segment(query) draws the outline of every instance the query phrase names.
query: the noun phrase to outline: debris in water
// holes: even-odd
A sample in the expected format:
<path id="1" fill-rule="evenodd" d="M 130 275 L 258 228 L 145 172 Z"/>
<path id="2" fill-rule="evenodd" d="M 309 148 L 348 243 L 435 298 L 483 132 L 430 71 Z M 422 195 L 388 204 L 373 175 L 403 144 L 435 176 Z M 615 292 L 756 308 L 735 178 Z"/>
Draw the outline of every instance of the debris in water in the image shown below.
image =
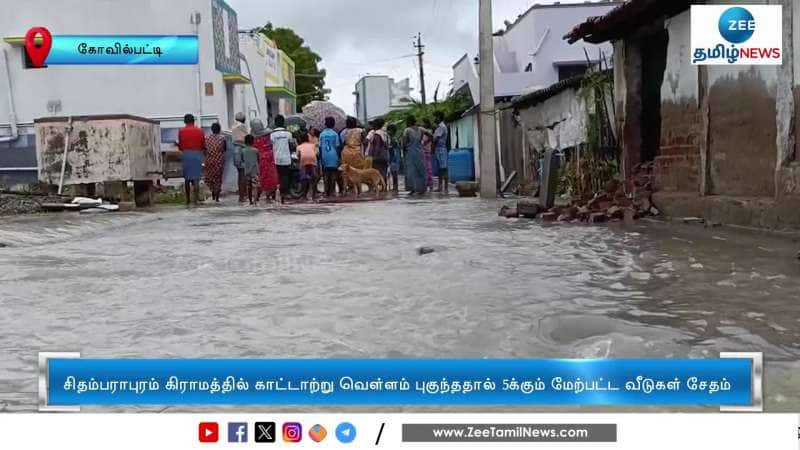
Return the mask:
<path id="1" fill-rule="evenodd" d="M 705 224 L 706 220 L 700 217 L 685 217 L 681 220 L 686 224 L 694 224 L 692 223 L 701 224 Z"/>
<path id="2" fill-rule="evenodd" d="M 556 220 L 558 216 L 557 213 L 553 212 L 548 212 L 540 215 L 541 220 L 542 220 L 546 222 L 552 222 Z"/>
<path id="3" fill-rule="evenodd" d="M 604 188 L 597 192 L 587 192 L 574 198 L 570 195 L 561 196 L 562 203 L 546 211 L 542 210 L 533 210 L 529 213 L 527 206 L 523 206 L 526 200 L 521 200 L 516 207 L 521 217 L 537 216 L 541 220 L 547 222 L 579 223 L 583 222 L 596 223 L 625 220 L 627 224 L 632 224 L 635 220 L 647 217 L 660 215 L 660 211 L 653 206 L 653 163 L 645 163 L 634 168 L 634 174 L 630 179 L 624 180 L 612 179 L 605 184 Z"/>
<path id="4" fill-rule="evenodd" d="M 511 218 L 515 218 L 519 217 L 519 214 L 517 208 L 507 205 L 505 205 L 500 209 L 499 214 L 500 217 Z"/>
<path id="5" fill-rule="evenodd" d="M 591 223 L 601 223 L 606 222 L 608 218 L 607 218 L 606 214 L 602 212 L 597 212 L 599 213 L 594 213 L 590 214 L 589 221 Z"/>
<path id="6" fill-rule="evenodd" d="M 624 211 L 624 215 L 623 219 L 625 224 L 629 226 L 633 225 L 635 220 L 635 211 L 627 207 Z"/>
<path id="7" fill-rule="evenodd" d="M 507 178 L 505 182 L 501 187 L 500 190 L 500 194 L 503 195 L 508 189 L 515 179 L 517 177 L 518 173 L 517 171 L 513 171 Z"/>
<path id="8" fill-rule="evenodd" d="M 541 212 L 541 208 L 537 200 L 531 199 L 520 199 L 517 203 L 516 208 L 519 215 L 526 218 L 533 219 Z"/>
<path id="9" fill-rule="evenodd" d="M 456 188 L 458 192 L 460 197 L 476 197 L 479 189 L 479 184 L 476 182 L 472 182 L 462 181 L 456 183 Z"/>
<path id="10" fill-rule="evenodd" d="M 41 206 L 44 211 L 53 212 L 59 212 L 67 210 L 79 210 L 81 205 L 74 203 L 43 203 Z"/>
<path id="11" fill-rule="evenodd" d="M 436 251 L 432 248 L 428 247 L 421 247 L 417 249 L 418 254 L 421 256 L 433 253 Z"/>

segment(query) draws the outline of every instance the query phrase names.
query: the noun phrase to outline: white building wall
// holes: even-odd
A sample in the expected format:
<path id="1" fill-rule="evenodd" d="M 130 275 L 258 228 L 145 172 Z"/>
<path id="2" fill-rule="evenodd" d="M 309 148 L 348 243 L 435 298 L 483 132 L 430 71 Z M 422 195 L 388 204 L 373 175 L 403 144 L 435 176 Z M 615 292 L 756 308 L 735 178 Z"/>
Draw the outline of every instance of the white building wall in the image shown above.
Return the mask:
<path id="1" fill-rule="evenodd" d="M 260 34 L 251 35 L 244 33 L 239 33 L 240 52 L 247 62 L 242 61 L 242 74 L 251 79 L 252 84 L 243 84 L 236 87 L 235 92 L 236 97 L 234 103 L 237 112 L 241 111 L 246 113 L 249 120 L 259 117 L 266 125 L 267 115 L 266 95 L 265 91 L 266 83 L 266 42 Z"/>
<path id="2" fill-rule="evenodd" d="M 453 88 L 457 90 L 466 84 L 469 88 L 470 94 L 475 104 L 479 103 L 479 79 L 473 59 L 468 55 L 464 55 L 453 67 Z"/>
<path id="3" fill-rule="evenodd" d="M 688 10 L 683 13 L 667 20 L 665 24 L 669 37 L 667 52 L 667 61 L 661 93 L 662 102 L 682 103 L 693 99 L 695 103 L 699 97 L 698 92 L 699 83 L 698 79 L 699 75 L 698 66 L 691 65 L 691 47 L 689 38 L 691 25 L 690 20 L 690 13 Z"/>
<path id="4" fill-rule="evenodd" d="M 9 55 L 10 76 L 18 120 L 27 126 L 36 118 L 50 115 L 46 107 L 49 101 L 60 101 L 62 110 L 57 115 L 79 115 L 124 113 L 153 118 L 179 118 L 188 113 L 198 113 L 198 100 L 200 89 L 197 80 L 197 66 L 54 66 L 36 70 L 23 68 L 23 47 L 0 43 Z M 211 0 L 136 0 L 117 1 L 99 0 L 29 0 L 14 3 L 13 14 L 0 14 L 0 36 L 23 36 L 31 24 L 45 24 L 53 34 L 194 34 L 193 26 L 190 22 L 190 12 L 197 10 L 203 15 L 199 31 L 200 69 L 202 82 L 214 83 L 214 95 L 202 95 L 202 111 L 211 121 L 219 119 L 225 124 L 228 114 L 222 73 L 215 69 Z M 4 98 L 0 102 L 0 135 L 8 134 L 8 105 Z"/>
<path id="5" fill-rule="evenodd" d="M 216 64 L 214 43 L 212 3 L 220 0 L 28 0 L 3 9 L 6 13 L 0 15 L 0 37 L 23 36 L 32 25 L 45 25 L 53 35 L 74 34 L 155 34 L 166 35 L 195 33 L 195 26 L 189 22 L 193 12 L 201 13 L 201 22 L 197 30 L 199 38 L 199 65 L 143 66 L 51 66 L 44 69 L 24 69 L 24 47 L 0 42 L 0 48 L 8 55 L 11 89 L 20 137 L 10 142 L 0 142 L 0 184 L 26 183 L 35 180 L 36 162 L 33 119 L 51 116 L 125 114 L 141 116 L 159 121 L 161 125 L 161 142 L 168 147 L 176 138 L 184 114 L 191 113 L 200 117 L 200 125 L 207 127 L 218 121 L 228 130 L 235 106 L 233 92 L 236 88 L 228 89 Z M 0 137 L 11 135 L 9 103 L 4 91 L 0 98 Z M 48 104 L 60 105 L 57 109 L 48 110 Z M 205 83 L 210 84 L 211 89 L 207 94 Z M 0 84 L 5 90 L 5 80 L 0 79 Z M 5 77 L 4 69 L 0 76 Z"/>
<path id="6" fill-rule="evenodd" d="M 593 62 L 597 61 L 601 52 L 605 55 L 607 63 L 613 66 L 613 49 L 610 43 L 595 45 L 582 42 L 571 45 L 561 38 L 575 26 L 590 17 L 603 15 L 619 3 L 602 2 L 577 6 L 568 4 L 555 6 L 547 5 L 533 7 L 527 12 L 501 36 L 494 36 L 495 68 L 495 97 L 515 96 L 547 87 L 559 81 L 558 72 L 558 64 L 586 63 L 585 48 Z M 454 89 L 458 89 L 465 84 L 469 85 L 470 92 L 475 103 L 479 103 L 479 80 L 472 56 L 466 55 L 453 66 Z M 530 62 L 533 66 L 531 72 L 524 71 Z"/>
<path id="7" fill-rule="evenodd" d="M 609 64 L 611 63 L 612 48 L 609 43 L 594 45 L 581 42 L 571 45 L 562 38 L 576 25 L 590 17 L 603 15 L 615 7 L 615 3 L 602 2 L 602 3 L 574 5 L 570 4 L 534 6 L 527 12 L 500 37 L 495 37 L 495 42 L 502 41 L 501 45 L 495 47 L 495 58 L 497 62 L 504 61 L 500 66 L 502 73 L 515 73 L 502 67 L 513 67 L 521 74 L 514 77 L 508 76 L 509 87 L 506 91 L 517 90 L 521 83 L 520 79 L 524 77 L 529 88 L 543 88 L 558 82 L 558 64 L 586 63 L 585 49 L 592 60 L 598 60 L 600 51 L 604 53 Z M 525 68 L 532 63 L 532 72 L 525 72 Z M 508 58 L 515 59 L 514 65 L 509 62 Z"/>
<path id="8" fill-rule="evenodd" d="M 610 65 L 613 52 L 611 44 L 594 45 L 583 42 L 570 45 L 563 37 L 567 33 L 577 24 L 590 17 L 603 15 L 614 8 L 617 4 L 600 3 L 595 5 L 544 8 L 537 10 L 533 17 L 535 31 L 534 46 L 529 53 L 533 53 L 541 40 L 542 44 L 536 55 L 531 57 L 534 69 L 534 83 L 547 86 L 558 81 L 558 75 L 557 64 L 586 63 L 586 52 L 592 61 L 600 60 L 601 53 L 606 56 L 606 60 Z M 524 45 L 524 42 L 514 45 Z"/>
<path id="9" fill-rule="evenodd" d="M 356 110 L 357 118 L 364 124 L 373 118 L 384 115 L 390 111 L 391 107 L 391 96 L 392 80 L 387 76 L 365 76 L 356 85 L 356 89 L 358 102 Z"/>
<path id="10" fill-rule="evenodd" d="M 550 149 L 563 149 L 577 146 L 586 142 L 587 113 L 586 100 L 582 97 L 577 89 L 568 89 L 534 106 L 520 109 L 520 117 L 531 146 L 540 152 Z"/>

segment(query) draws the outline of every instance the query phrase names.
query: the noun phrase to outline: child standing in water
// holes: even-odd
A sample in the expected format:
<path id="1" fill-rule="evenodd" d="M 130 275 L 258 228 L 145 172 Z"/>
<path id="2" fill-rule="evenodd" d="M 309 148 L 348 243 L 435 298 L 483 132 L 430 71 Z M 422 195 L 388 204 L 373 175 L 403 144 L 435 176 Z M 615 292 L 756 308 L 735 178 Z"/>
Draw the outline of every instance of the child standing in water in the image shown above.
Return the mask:
<path id="1" fill-rule="evenodd" d="M 317 167 L 318 158 L 317 151 L 317 145 L 309 141 L 309 137 L 306 133 L 299 136 L 299 145 L 297 149 L 301 171 L 300 175 L 303 182 L 306 195 L 310 193 L 312 200 L 316 200 L 316 186 L 318 182 Z"/>
<path id="2" fill-rule="evenodd" d="M 245 186 L 246 194 L 250 204 L 254 206 L 253 188 L 258 189 L 259 182 L 258 178 L 259 168 L 259 156 L 258 151 L 253 145 L 255 140 L 254 136 L 248 134 L 245 138 L 245 144 L 241 152 L 241 158 L 240 162 L 246 182 Z"/>

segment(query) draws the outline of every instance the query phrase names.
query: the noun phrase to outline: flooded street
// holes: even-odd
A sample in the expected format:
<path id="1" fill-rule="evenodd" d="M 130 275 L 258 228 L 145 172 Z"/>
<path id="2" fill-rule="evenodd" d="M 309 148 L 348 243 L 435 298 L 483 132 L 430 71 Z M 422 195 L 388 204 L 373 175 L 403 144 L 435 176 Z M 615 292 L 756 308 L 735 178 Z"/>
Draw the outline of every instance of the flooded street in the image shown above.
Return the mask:
<path id="1" fill-rule="evenodd" d="M 41 351 L 80 351 L 85 357 L 470 357 L 475 358 L 612 357 L 714 357 L 725 351 L 764 351 L 766 362 L 766 410 L 798 411 L 800 402 L 800 263 L 793 258 L 800 246 L 788 239 L 720 228 L 640 222 L 634 227 L 544 226 L 533 221 L 511 221 L 497 217 L 498 202 L 453 198 L 327 206 L 305 205 L 269 209 L 229 206 L 109 215 L 30 216 L 0 221 L 0 290 L 0 411 L 30 411 L 36 409 L 36 354 Z M 418 247 L 432 247 L 436 252 L 420 257 Z"/>

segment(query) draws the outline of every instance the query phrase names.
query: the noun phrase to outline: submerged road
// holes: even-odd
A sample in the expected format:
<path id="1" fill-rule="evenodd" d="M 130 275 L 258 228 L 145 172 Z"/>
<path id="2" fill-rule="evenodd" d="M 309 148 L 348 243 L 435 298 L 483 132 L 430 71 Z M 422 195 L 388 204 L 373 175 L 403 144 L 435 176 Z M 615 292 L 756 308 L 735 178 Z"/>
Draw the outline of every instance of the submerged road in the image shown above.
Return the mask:
<path id="1" fill-rule="evenodd" d="M 498 202 L 451 198 L 325 206 L 313 205 L 267 208 L 227 206 L 102 215 L 53 215 L 0 219 L 0 277 L 0 411 L 35 411 L 37 353 L 41 351 L 79 351 L 87 357 L 490 357 L 713 357 L 724 351 L 764 351 L 766 360 L 766 408 L 770 411 L 798 411 L 800 402 L 800 264 L 794 257 L 799 245 L 785 238 L 718 228 L 641 222 L 632 227 L 548 226 L 525 220 L 511 221 L 497 217 Z M 431 247 L 435 252 L 420 256 L 418 247 Z"/>

